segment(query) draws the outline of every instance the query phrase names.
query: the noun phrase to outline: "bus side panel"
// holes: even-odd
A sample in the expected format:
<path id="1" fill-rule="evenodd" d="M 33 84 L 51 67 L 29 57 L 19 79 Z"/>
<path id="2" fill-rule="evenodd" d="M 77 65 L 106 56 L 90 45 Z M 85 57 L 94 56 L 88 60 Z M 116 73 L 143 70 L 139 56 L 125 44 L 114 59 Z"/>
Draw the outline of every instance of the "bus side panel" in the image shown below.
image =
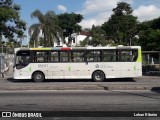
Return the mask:
<path id="1" fill-rule="evenodd" d="M 115 62 L 106 62 L 105 65 L 106 63 L 106 67 L 104 71 L 105 71 L 106 77 L 107 78 L 119 78 L 121 75 L 120 64 Z"/>
<path id="2" fill-rule="evenodd" d="M 13 78 L 16 79 L 31 79 L 31 74 L 30 67 L 30 63 L 29 65 L 21 69 L 18 69 L 14 68 L 14 74 Z"/>
<path id="3" fill-rule="evenodd" d="M 137 77 L 142 76 L 141 62 L 123 62 L 125 63 L 121 63 L 121 78 L 128 77 Z"/>

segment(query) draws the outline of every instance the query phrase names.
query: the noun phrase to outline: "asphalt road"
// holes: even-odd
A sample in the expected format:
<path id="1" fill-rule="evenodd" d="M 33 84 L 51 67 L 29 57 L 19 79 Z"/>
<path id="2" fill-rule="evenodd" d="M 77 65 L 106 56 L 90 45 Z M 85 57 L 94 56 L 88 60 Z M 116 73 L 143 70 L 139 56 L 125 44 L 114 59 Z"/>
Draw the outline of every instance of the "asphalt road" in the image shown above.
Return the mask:
<path id="1" fill-rule="evenodd" d="M 142 111 L 140 112 L 150 111 L 150 113 L 154 113 L 151 111 L 160 111 L 160 91 L 109 91 L 107 90 L 91 91 L 43 91 L 42 90 L 36 91 L 30 90 L 28 91 L 0 91 L 0 111 L 21 111 L 19 112 L 26 111 L 49 111 L 54 113 L 54 111 L 74 111 L 72 112 L 79 111 L 92 111 L 94 112 L 93 116 L 97 113 L 101 111 L 118 111 L 125 112 L 132 111 L 133 117 L 134 119 L 134 111 Z M 159 116 L 160 116 L 160 112 L 153 112 Z M 156 116 L 154 119 L 155 120 Z"/>
<path id="2" fill-rule="evenodd" d="M 24 110 L 32 111 L 30 110 L 37 111 L 77 111 L 75 110 L 82 111 L 126 111 L 130 110 L 131 111 L 152 111 L 156 110 L 160 111 L 160 93 L 159 91 L 155 92 L 147 91 L 1 91 L 0 94 L 0 111 L 4 111 L 2 110 L 9 111 L 7 110 L 14 111 L 26 111 Z"/>

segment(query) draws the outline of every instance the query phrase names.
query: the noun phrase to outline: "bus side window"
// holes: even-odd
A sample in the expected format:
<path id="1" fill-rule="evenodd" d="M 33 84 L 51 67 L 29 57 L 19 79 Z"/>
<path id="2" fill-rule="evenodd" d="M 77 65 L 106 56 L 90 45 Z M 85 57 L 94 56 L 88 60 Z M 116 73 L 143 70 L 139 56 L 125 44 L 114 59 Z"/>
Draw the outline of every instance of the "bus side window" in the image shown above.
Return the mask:
<path id="1" fill-rule="evenodd" d="M 112 62 L 113 60 L 113 56 L 111 56 L 109 61 Z"/>
<path id="2" fill-rule="evenodd" d="M 49 62 L 50 61 L 49 58 L 49 52 L 45 51 L 33 51 L 33 61 L 34 63 L 39 62 Z"/>
<path id="3" fill-rule="evenodd" d="M 61 51 L 60 54 L 60 62 L 68 62 L 68 52 L 66 51 Z"/>
<path id="4" fill-rule="evenodd" d="M 132 59 L 132 61 L 136 61 L 138 56 L 138 54 L 136 50 L 133 54 Z"/>
<path id="5" fill-rule="evenodd" d="M 73 62 L 84 62 L 84 51 L 82 51 L 76 50 L 78 51 L 73 51 L 71 52 L 70 61 Z"/>
<path id="6" fill-rule="evenodd" d="M 51 62 L 58 62 L 58 51 L 52 51 L 51 54 Z"/>

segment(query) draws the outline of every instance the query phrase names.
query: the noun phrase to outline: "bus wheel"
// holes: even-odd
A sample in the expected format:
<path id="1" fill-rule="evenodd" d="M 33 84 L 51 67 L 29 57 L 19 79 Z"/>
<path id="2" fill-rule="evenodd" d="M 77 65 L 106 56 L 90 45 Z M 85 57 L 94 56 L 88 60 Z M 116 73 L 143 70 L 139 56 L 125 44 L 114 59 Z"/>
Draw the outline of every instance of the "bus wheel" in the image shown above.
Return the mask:
<path id="1" fill-rule="evenodd" d="M 101 71 L 95 71 L 92 76 L 92 79 L 96 82 L 103 82 L 105 78 L 105 76 L 103 72 Z"/>
<path id="2" fill-rule="evenodd" d="M 35 72 L 33 75 L 33 81 L 36 82 L 43 82 L 45 78 L 43 73 L 41 72 Z"/>

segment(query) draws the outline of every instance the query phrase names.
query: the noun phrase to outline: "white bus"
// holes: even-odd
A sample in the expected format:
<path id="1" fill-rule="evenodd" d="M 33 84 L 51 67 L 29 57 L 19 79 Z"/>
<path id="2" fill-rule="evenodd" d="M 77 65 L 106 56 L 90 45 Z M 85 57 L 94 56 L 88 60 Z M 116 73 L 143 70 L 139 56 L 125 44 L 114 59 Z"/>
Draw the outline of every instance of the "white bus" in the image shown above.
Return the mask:
<path id="1" fill-rule="evenodd" d="M 45 80 L 46 79 L 92 79 L 97 82 L 100 82 L 107 78 L 131 78 L 135 77 L 142 76 L 142 65 L 141 67 L 142 62 L 141 47 L 139 46 L 118 46 L 114 47 L 65 47 L 43 48 L 15 48 L 15 56 L 14 75 L 14 79 L 32 79 L 36 82 L 41 82 Z"/>

